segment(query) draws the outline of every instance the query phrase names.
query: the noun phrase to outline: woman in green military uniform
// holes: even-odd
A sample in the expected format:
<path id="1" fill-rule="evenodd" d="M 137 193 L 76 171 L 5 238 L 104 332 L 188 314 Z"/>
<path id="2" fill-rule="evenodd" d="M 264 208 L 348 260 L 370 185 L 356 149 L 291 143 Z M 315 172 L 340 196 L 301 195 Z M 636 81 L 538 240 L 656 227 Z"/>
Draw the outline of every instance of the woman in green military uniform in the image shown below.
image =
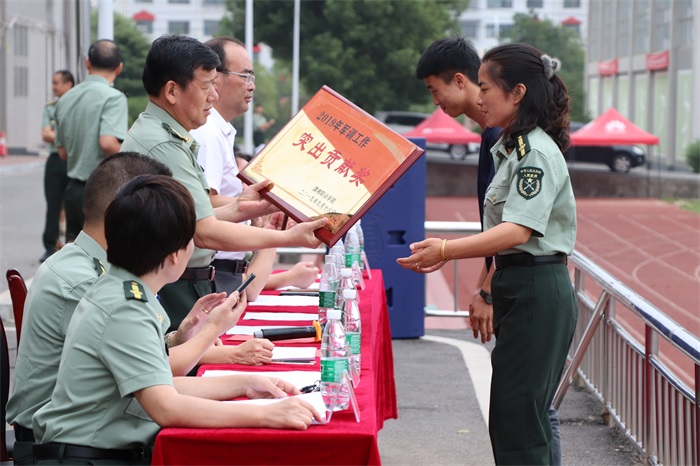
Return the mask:
<path id="1" fill-rule="evenodd" d="M 490 279 L 496 344 L 491 356 L 493 368 L 489 428 L 496 464 L 549 464 L 552 430 L 547 412 L 559 383 L 576 323 L 577 311 L 576 301 L 565 260 L 573 251 L 576 233 L 576 214 L 575 201 L 566 164 L 562 152 L 569 144 L 569 99 L 566 87 L 556 73 L 561 66 L 558 61 L 525 44 L 507 44 L 491 49 L 483 58 L 479 73 L 480 92 L 477 101 L 487 126 L 504 128 L 501 137 L 491 150 L 497 172 L 487 191 L 484 206 L 484 233 L 448 241 L 432 238 L 411 245 L 411 256 L 397 260 L 401 266 L 423 273 L 435 271 L 449 260 L 494 255 L 496 267 Z"/>

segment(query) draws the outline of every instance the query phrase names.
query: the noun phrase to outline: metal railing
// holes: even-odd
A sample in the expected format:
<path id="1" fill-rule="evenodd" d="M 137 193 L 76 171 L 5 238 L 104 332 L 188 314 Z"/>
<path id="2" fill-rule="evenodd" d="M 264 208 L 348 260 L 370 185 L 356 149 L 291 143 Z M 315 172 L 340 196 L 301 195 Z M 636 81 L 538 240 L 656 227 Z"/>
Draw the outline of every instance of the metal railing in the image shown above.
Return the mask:
<path id="1" fill-rule="evenodd" d="M 651 464 L 700 464 L 700 340 L 582 254 L 575 251 L 569 260 L 574 268 L 574 286 L 579 306 L 579 319 L 570 351 L 567 367 L 554 399 L 554 406 L 558 407 L 576 375 L 601 402 L 610 418 L 640 450 Z M 694 368 L 694 388 L 689 387 L 660 359 L 658 351 L 659 336 L 666 340 L 685 357 L 691 361 Z M 632 311 L 644 324 L 644 342 L 640 343 L 631 336 L 615 318 L 617 305 L 621 305 Z M 474 234 L 480 231 L 479 224 L 474 222 L 426 222 L 426 233 Z M 454 286 L 454 311 L 437 311 L 426 309 L 426 315 L 468 316 L 468 312 L 458 310 L 458 286 Z M 596 298 L 584 285 L 592 280 L 601 290 Z M 453 285 L 458 283 L 456 260 Z"/>

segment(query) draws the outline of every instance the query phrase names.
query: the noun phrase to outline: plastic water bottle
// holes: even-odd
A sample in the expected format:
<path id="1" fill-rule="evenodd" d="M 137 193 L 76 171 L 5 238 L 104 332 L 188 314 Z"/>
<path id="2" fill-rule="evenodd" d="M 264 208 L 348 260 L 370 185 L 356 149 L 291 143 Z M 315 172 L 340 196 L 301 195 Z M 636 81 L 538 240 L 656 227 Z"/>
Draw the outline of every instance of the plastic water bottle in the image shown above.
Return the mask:
<path id="1" fill-rule="evenodd" d="M 351 289 L 345 289 L 343 292 L 343 304 L 341 310 L 344 325 L 346 332 L 346 337 L 352 353 L 350 360 L 350 374 L 354 388 L 358 386 L 360 381 L 361 363 L 361 320 L 359 307 L 355 299 L 358 291 Z"/>
<path id="2" fill-rule="evenodd" d="M 336 259 L 336 267 L 339 272 L 345 265 L 345 248 L 341 239 L 330 249 L 330 254 L 334 255 Z"/>
<path id="3" fill-rule="evenodd" d="M 347 233 L 345 240 L 345 267 L 351 268 L 353 263 L 357 262 L 359 265 L 361 256 L 361 248 L 358 236 L 353 226 Z"/>
<path id="4" fill-rule="evenodd" d="M 361 225 L 361 220 L 358 220 L 353 227 L 357 235 L 360 246 L 360 267 L 364 272 L 365 266 L 365 249 L 364 234 Z"/>
<path id="5" fill-rule="evenodd" d="M 349 387 L 342 383 L 342 374 L 349 371 L 349 357 L 351 353 L 343 326 L 341 322 L 341 313 L 339 309 L 330 309 L 327 314 L 327 321 L 324 327 L 320 351 L 321 371 L 321 392 L 324 402 L 329 410 L 336 411 L 347 409 L 349 400 Z"/>
<path id="6" fill-rule="evenodd" d="M 346 267 L 341 269 L 340 274 L 340 278 L 339 287 L 338 291 L 336 295 L 336 308 L 340 310 L 343 302 L 343 290 L 348 289 L 356 289 L 355 283 L 353 277 L 352 269 Z M 359 305 L 359 296 L 356 299 Z"/>
<path id="7" fill-rule="evenodd" d="M 319 290 L 319 323 L 323 326 L 327 320 L 326 315 L 328 310 L 335 308 L 336 302 L 336 293 L 338 289 L 339 274 L 336 265 L 336 258 L 332 255 L 325 255 L 325 262 L 320 279 Z"/>

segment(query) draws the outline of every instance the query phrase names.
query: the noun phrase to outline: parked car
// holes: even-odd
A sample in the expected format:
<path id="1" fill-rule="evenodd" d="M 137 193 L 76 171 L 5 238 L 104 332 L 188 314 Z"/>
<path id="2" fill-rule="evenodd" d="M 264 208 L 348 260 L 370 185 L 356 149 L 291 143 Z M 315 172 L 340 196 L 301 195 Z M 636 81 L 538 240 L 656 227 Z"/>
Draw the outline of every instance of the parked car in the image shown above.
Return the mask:
<path id="1" fill-rule="evenodd" d="M 645 164 L 645 153 L 640 147 L 629 145 L 580 146 L 576 146 L 570 146 L 564 153 L 565 159 L 569 161 L 575 161 L 606 164 L 612 171 L 622 173 L 627 173 L 630 169 Z M 584 123 L 576 122 L 571 122 L 570 131 L 573 132 L 584 126 Z"/>
<path id="2" fill-rule="evenodd" d="M 374 114 L 376 119 L 382 122 L 395 131 L 400 134 L 406 133 L 417 126 L 431 115 L 419 112 L 401 111 L 379 111 Z M 476 148 L 470 147 L 471 145 L 439 143 L 426 143 L 427 148 L 437 150 L 447 151 L 452 159 L 463 160 L 469 153 L 478 152 L 478 144 L 475 144 Z"/>

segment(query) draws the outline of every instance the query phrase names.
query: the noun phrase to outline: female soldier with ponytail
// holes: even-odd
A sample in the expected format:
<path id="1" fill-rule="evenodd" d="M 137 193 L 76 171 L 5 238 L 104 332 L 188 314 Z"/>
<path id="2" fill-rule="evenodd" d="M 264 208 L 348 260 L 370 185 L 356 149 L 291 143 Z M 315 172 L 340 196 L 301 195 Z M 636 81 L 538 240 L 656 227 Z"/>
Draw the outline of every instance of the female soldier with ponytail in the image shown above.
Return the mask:
<path id="1" fill-rule="evenodd" d="M 397 260 L 401 266 L 422 273 L 428 273 L 438 269 L 448 260 L 495 255 L 496 269 L 490 281 L 494 313 L 493 319 L 496 344 L 491 356 L 493 371 L 491 387 L 489 430 L 496 464 L 549 464 L 552 430 L 547 413 L 560 380 L 577 319 L 576 300 L 566 265 L 568 256 L 573 252 L 576 233 L 576 213 L 574 196 L 562 151 L 569 145 L 569 99 L 566 87 L 556 74 L 560 67 L 560 62 L 526 44 L 506 44 L 490 49 L 483 58 L 479 73 L 480 94 L 477 102 L 488 127 L 503 127 L 502 136 L 491 150 L 497 171 L 487 192 L 484 208 L 484 233 L 450 241 L 432 238 L 411 245 L 411 256 Z"/>

